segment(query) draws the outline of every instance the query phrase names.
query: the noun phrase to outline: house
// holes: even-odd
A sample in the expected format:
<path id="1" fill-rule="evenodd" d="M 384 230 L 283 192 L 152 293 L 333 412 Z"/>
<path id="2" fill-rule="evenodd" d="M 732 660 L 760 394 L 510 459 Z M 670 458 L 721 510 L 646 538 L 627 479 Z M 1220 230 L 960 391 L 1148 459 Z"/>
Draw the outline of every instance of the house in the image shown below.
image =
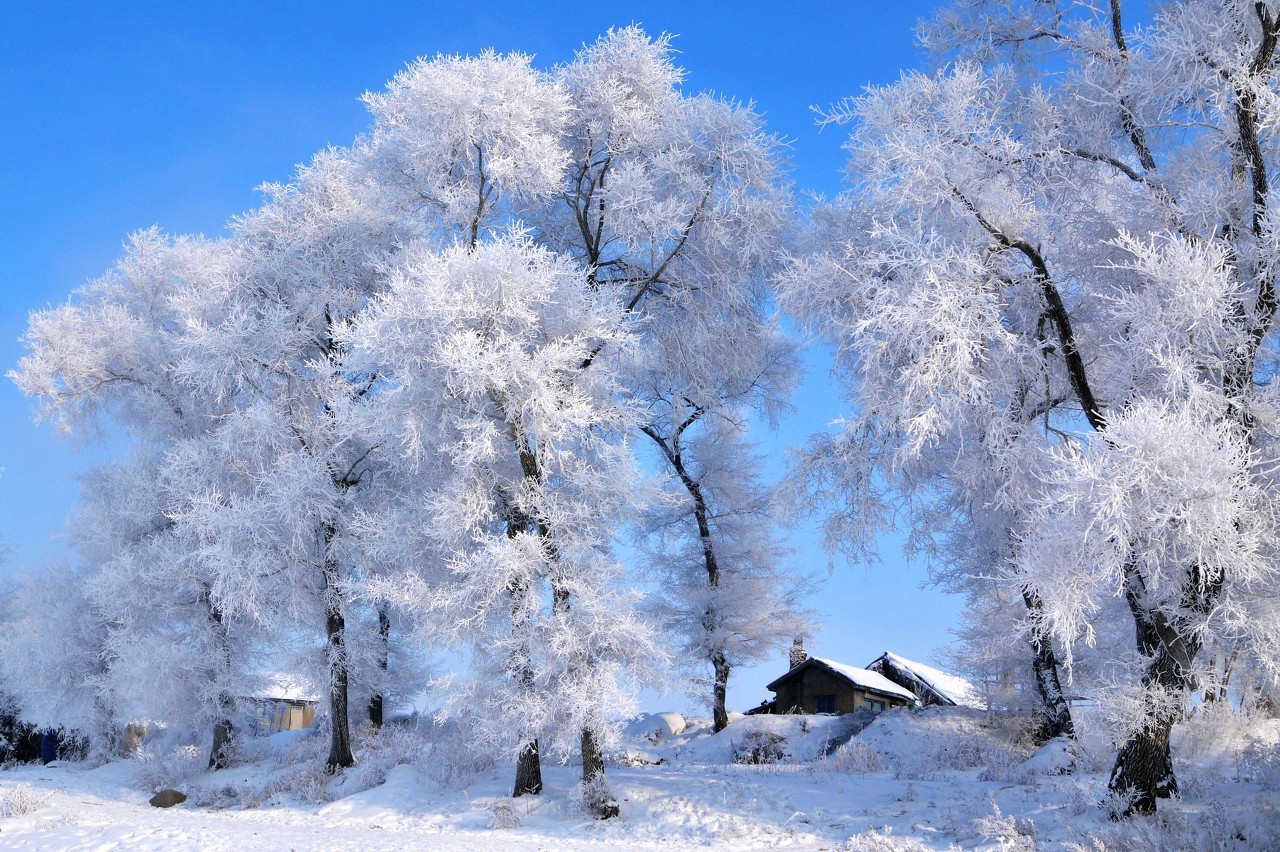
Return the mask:
<path id="1" fill-rule="evenodd" d="M 790 712 L 843 714 L 863 709 L 876 713 L 895 707 L 910 707 L 918 705 L 914 694 L 878 673 L 821 658 L 807 656 L 784 675 L 766 686 L 776 694 L 769 710 L 760 712 L 786 713 Z"/>
<path id="2" fill-rule="evenodd" d="M 914 694 L 921 706 L 962 706 L 985 710 L 986 704 L 978 691 L 966 680 L 887 651 L 865 668 L 881 675 L 898 686 L 908 690 Z"/>
<path id="3" fill-rule="evenodd" d="M 281 674 L 267 676 L 267 683 L 264 688 L 242 700 L 242 706 L 250 707 L 248 723 L 251 729 L 258 733 L 269 734 L 311 727 L 315 724 L 318 695 L 310 683 L 299 677 Z"/>

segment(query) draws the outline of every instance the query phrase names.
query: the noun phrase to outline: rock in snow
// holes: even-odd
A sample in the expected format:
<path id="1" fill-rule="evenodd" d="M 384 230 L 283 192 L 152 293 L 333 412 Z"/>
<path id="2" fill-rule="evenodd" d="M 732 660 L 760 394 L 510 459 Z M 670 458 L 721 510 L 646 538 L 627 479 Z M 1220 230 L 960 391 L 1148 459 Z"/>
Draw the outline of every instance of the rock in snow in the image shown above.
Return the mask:
<path id="1" fill-rule="evenodd" d="M 159 792 L 152 797 L 149 801 L 151 806 L 159 808 L 170 808 L 187 800 L 187 796 L 182 792 L 172 789 L 167 789 Z"/>

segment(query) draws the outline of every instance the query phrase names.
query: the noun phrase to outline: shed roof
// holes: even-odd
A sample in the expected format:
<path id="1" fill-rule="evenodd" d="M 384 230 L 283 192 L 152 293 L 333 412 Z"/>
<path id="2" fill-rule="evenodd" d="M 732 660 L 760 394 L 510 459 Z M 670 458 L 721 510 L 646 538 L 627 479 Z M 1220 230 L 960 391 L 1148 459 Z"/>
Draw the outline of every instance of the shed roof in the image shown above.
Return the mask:
<path id="1" fill-rule="evenodd" d="M 813 665 L 818 665 L 841 677 L 856 687 L 866 691 L 893 696 L 916 702 L 916 696 L 908 690 L 894 683 L 887 678 L 875 672 L 826 659 L 809 656 L 803 663 L 794 667 L 784 675 L 767 685 L 768 689 L 776 691 L 776 686 L 788 678 Z"/>
<path id="2" fill-rule="evenodd" d="M 287 673 L 276 672 L 264 674 L 262 686 L 245 697 L 259 699 L 298 702 L 319 702 L 320 694 L 310 680 L 300 675 Z"/>
<path id="3" fill-rule="evenodd" d="M 956 705 L 984 709 L 986 704 L 971 683 L 964 679 L 886 651 L 881 657 L 871 663 L 872 666 L 881 659 L 885 659 L 894 666 L 909 673 L 921 681 L 932 690 Z"/>

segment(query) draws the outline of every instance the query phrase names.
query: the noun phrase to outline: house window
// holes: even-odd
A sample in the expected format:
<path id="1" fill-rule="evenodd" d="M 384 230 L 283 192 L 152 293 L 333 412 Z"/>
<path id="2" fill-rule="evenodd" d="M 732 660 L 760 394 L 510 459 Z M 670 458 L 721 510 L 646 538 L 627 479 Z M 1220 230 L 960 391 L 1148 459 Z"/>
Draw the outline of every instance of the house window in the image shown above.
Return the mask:
<path id="1" fill-rule="evenodd" d="M 871 699 L 864 699 L 864 704 L 867 709 L 874 713 L 878 713 L 883 712 L 886 708 L 886 703 L 883 701 Z"/>
<path id="2" fill-rule="evenodd" d="M 835 702 L 836 695 L 816 695 L 816 713 L 836 713 Z"/>

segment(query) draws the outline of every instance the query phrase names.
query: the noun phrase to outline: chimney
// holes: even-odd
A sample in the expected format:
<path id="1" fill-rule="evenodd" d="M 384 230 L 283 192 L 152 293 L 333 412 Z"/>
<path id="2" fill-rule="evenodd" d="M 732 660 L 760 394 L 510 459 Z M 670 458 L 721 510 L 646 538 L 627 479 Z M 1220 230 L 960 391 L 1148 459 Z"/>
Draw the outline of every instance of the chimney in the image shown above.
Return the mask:
<path id="1" fill-rule="evenodd" d="M 808 656 L 804 648 L 802 637 L 796 637 L 794 640 L 790 650 L 790 667 L 793 669 L 807 660 Z"/>

